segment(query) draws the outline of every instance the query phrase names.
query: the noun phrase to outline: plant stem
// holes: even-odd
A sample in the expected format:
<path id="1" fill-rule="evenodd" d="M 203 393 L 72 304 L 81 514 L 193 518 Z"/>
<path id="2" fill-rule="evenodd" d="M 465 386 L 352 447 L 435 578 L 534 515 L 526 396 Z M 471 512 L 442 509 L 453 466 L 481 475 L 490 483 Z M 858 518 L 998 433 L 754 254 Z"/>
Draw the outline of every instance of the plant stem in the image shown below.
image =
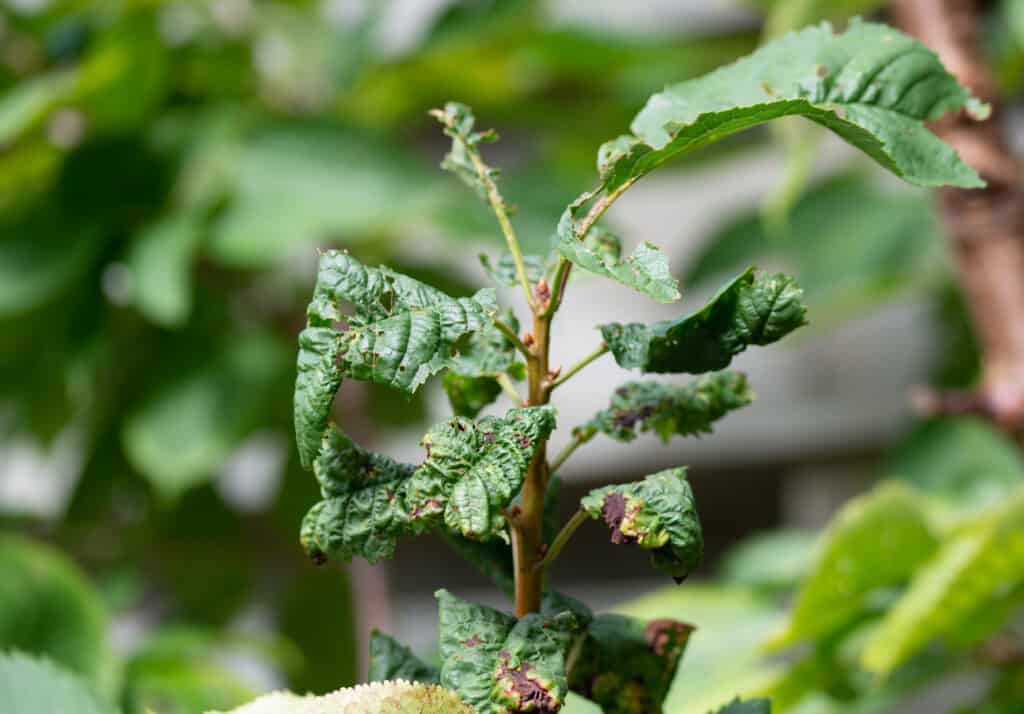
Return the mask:
<path id="1" fill-rule="evenodd" d="M 508 374 L 506 373 L 501 373 L 495 378 L 505 394 L 511 398 L 516 404 L 521 406 L 526 403 L 513 384 Z"/>
<path id="2" fill-rule="evenodd" d="M 557 473 L 558 470 L 571 455 L 578 448 L 589 440 L 575 435 L 572 440 L 567 444 L 551 463 L 549 469 L 550 473 Z"/>
<path id="3" fill-rule="evenodd" d="M 544 315 L 550 319 L 557 311 L 561 305 L 569 275 L 573 264 L 564 257 L 560 257 L 556 269 L 551 286 L 552 296 L 547 310 Z"/>
<path id="4" fill-rule="evenodd" d="M 494 318 L 493 323 L 509 340 L 513 345 L 523 356 L 529 360 L 532 356 L 530 349 L 526 346 L 511 327 L 500 320 Z"/>
<path id="5" fill-rule="evenodd" d="M 558 556 L 577 529 L 587 520 L 588 516 L 586 512 L 581 509 L 576 511 L 570 519 L 563 527 L 552 541 L 543 559 L 535 566 L 538 570 L 543 571 L 547 569 L 550 565 Z"/>
<path id="6" fill-rule="evenodd" d="M 528 303 L 533 310 L 537 309 L 530 283 L 528 278 L 522 253 L 515 231 L 509 219 L 504 201 L 490 173 L 490 169 L 485 165 L 476 147 L 469 146 L 467 152 L 480 179 L 486 191 L 489 203 L 498 221 L 507 243 L 508 248 L 513 258 L 518 279 L 524 291 Z"/>
<path id="7" fill-rule="evenodd" d="M 609 351 L 608 345 L 602 342 L 600 346 L 574 365 L 564 374 L 548 385 L 548 392 L 552 391 L 559 386 L 571 378 L 577 373 L 592 362 L 604 355 Z"/>

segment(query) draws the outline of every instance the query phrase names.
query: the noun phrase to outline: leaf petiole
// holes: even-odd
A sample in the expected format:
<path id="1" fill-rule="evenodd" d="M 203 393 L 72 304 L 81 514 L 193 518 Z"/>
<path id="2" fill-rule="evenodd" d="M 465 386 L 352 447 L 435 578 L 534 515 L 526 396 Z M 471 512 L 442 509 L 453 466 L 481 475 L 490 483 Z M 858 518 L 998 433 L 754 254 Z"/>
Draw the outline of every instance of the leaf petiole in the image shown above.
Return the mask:
<path id="1" fill-rule="evenodd" d="M 564 374 L 548 385 L 548 391 L 552 391 L 557 387 L 564 383 L 588 365 L 608 352 L 609 348 L 607 344 L 602 342 L 600 346 L 574 365 Z"/>
<path id="2" fill-rule="evenodd" d="M 555 537 L 546 552 L 544 558 L 535 565 L 535 569 L 540 570 L 546 569 L 558 556 L 577 529 L 589 518 L 588 514 L 584 510 L 580 509 L 575 512 Z"/>

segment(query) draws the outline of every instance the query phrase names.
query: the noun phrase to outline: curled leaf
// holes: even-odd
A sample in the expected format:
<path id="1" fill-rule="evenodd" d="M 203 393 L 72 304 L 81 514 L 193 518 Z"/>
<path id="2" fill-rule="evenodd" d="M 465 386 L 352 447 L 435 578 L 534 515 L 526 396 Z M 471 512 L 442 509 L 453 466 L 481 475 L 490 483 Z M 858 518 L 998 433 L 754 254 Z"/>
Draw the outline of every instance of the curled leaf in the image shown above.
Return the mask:
<path id="1" fill-rule="evenodd" d="M 460 600 L 443 589 L 435 594 L 439 602 L 440 623 L 441 685 L 456 692 L 480 714 L 517 714 L 521 712 L 552 714 L 561 710 L 568 692 L 566 657 L 577 632 L 578 624 L 573 613 L 563 612 L 551 617 L 531 613 L 518 621 L 512 616 L 490 608 Z"/>
<path id="2" fill-rule="evenodd" d="M 686 479 L 686 469 L 681 467 L 666 470 L 650 475 L 641 481 L 604 487 L 592 491 L 580 501 L 582 508 L 592 519 L 602 519 L 612 531 L 611 539 L 614 544 L 636 544 L 651 551 L 653 565 L 680 583 L 699 564 L 703 554 L 703 538 L 692 491 Z"/>
<path id="3" fill-rule="evenodd" d="M 570 688 L 598 704 L 605 714 L 661 714 L 665 698 L 674 679 L 678 666 L 694 628 L 686 623 L 665 619 L 648 622 L 618 614 L 602 614 L 589 625 L 570 679 Z"/>
<path id="4" fill-rule="evenodd" d="M 791 278 L 781 274 L 772 275 L 758 274 L 751 267 L 723 288 L 700 310 L 678 319 L 660 321 L 649 325 L 611 323 L 600 327 L 603 336 L 619 366 L 646 372 L 698 374 L 727 367 L 734 356 L 752 345 L 766 345 L 776 341 L 806 323 L 806 308 L 802 301 L 802 291 Z"/>
<path id="5" fill-rule="evenodd" d="M 574 430 L 576 437 L 586 441 L 599 431 L 619 441 L 630 442 L 641 432 L 654 430 L 666 443 L 672 435 L 688 436 L 711 432 L 712 424 L 729 412 L 750 404 L 753 396 L 745 376 L 739 372 L 723 371 L 702 376 L 686 385 L 673 385 L 650 381 L 627 383 L 614 391 L 609 408 L 601 411 L 590 421 Z"/>

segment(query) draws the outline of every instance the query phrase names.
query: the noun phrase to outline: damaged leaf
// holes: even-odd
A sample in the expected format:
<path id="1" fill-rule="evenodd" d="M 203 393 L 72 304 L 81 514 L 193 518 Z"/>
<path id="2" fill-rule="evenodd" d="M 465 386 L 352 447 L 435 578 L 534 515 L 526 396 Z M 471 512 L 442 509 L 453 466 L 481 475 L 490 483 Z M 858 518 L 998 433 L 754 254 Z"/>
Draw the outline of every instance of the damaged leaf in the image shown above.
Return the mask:
<path id="1" fill-rule="evenodd" d="M 689 436 L 711 432 L 713 423 L 728 413 L 751 403 L 753 396 L 745 376 L 739 372 L 725 371 L 704 375 L 686 385 L 673 385 L 650 381 L 644 382 L 630 382 L 615 390 L 609 408 L 601 411 L 590 421 L 574 430 L 574 436 L 586 442 L 599 432 L 619 441 L 630 442 L 641 432 L 654 430 L 665 443 L 674 435 Z"/>
<path id="2" fill-rule="evenodd" d="M 578 207 L 574 204 L 563 213 L 558 226 L 558 251 L 574 264 L 593 273 L 613 279 L 662 303 L 674 302 L 681 298 L 678 283 L 671 273 L 667 257 L 658 247 L 646 242 L 641 243 L 626 260 L 620 260 L 621 246 L 618 239 L 605 229 L 598 227 L 591 228 L 584 241 L 580 241 L 575 220 Z"/>
<path id="3" fill-rule="evenodd" d="M 504 418 L 485 417 L 476 422 L 460 417 L 454 417 L 431 429 L 421 442 L 427 448 L 427 457 L 410 480 L 406 494 L 406 504 L 414 522 L 428 525 L 442 519 L 446 527 L 471 539 L 485 540 L 496 535 L 504 535 L 505 520 L 501 510 L 509 505 L 518 492 L 538 444 L 549 436 L 555 425 L 555 411 L 552 407 L 512 408 Z"/>
<path id="4" fill-rule="evenodd" d="M 456 415 L 474 418 L 485 407 L 494 402 L 502 392 L 496 377 L 504 372 L 515 378 L 521 378 L 525 372 L 525 366 L 516 360 L 516 350 L 511 341 L 491 322 L 486 327 L 463 338 L 456 346 L 456 354 L 444 379 L 444 388 Z M 505 310 L 498 318 L 515 332 L 519 332 L 519 323 L 512 310 Z"/>
<path id="5" fill-rule="evenodd" d="M 482 267 L 489 277 L 497 284 L 504 287 L 517 287 L 519 283 L 514 260 L 510 253 L 504 252 L 494 264 L 486 254 L 480 254 L 479 259 Z M 546 272 L 545 259 L 541 256 L 533 254 L 523 254 L 523 260 L 527 277 L 531 284 L 536 283 Z"/>
<path id="6" fill-rule="evenodd" d="M 374 629 L 371 633 L 369 646 L 370 656 L 369 670 L 367 679 L 371 682 L 391 680 L 402 680 L 435 684 L 439 684 L 439 673 L 438 669 L 422 661 L 408 647 L 403 645 L 393 638 Z"/>
<path id="7" fill-rule="evenodd" d="M 468 377 L 449 371 L 444 375 L 443 386 L 453 411 L 455 415 L 472 419 L 478 415 L 480 411 L 495 401 L 501 394 L 501 387 L 495 378 L 490 376 Z"/>
<path id="8" fill-rule="evenodd" d="M 605 714 L 662 714 L 664 701 L 694 627 L 686 623 L 668 619 L 656 620 L 647 623 L 635 618 L 614 614 L 604 614 L 596 617 L 589 626 L 570 680 L 571 690 L 597 703 Z"/>
<path id="9" fill-rule="evenodd" d="M 428 455 L 420 467 L 399 463 L 386 456 L 365 450 L 338 429 L 332 429 L 313 465 L 324 498 L 312 507 L 302 522 L 301 542 L 313 561 L 322 561 L 328 556 L 346 561 L 357 555 L 372 563 L 392 557 L 399 538 L 424 532 L 427 528 L 445 526 L 456 535 L 482 541 L 505 532 L 503 510 L 517 494 L 537 446 L 554 429 L 554 409 L 550 407 L 512 408 L 504 418 L 486 417 L 476 422 L 457 416 L 432 428 L 423 439 Z"/>
<path id="10" fill-rule="evenodd" d="M 679 319 L 661 321 L 648 325 L 611 323 L 600 327 L 603 336 L 618 364 L 624 368 L 659 373 L 686 373 L 697 374 L 726 368 L 735 356 L 751 345 L 766 345 L 778 340 L 806 323 L 806 308 L 802 301 L 802 292 L 793 279 L 781 274 L 772 275 L 758 274 L 752 267 L 722 288 L 701 310 Z"/>
<path id="11" fill-rule="evenodd" d="M 475 118 L 469 106 L 456 102 L 447 102 L 443 109 L 435 109 L 430 113 L 444 126 L 444 133 L 452 139 L 451 149 L 445 156 L 441 164 L 443 169 L 451 172 L 476 192 L 481 199 L 488 201 L 487 182 L 496 180 L 500 172 L 496 169 L 486 166 L 479 157 L 479 144 L 497 141 L 497 135 L 494 131 L 474 132 Z"/>
<path id="12" fill-rule="evenodd" d="M 294 397 L 294 416 L 297 447 L 303 468 L 309 471 L 320 449 L 335 396 L 342 382 L 342 373 L 338 362 L 340 346 L 333 329 L 323 327 L 308 327 L 300 333 L 296 383 Z"/>
<path id="13" fill-rule="evenodd" d="M 518 621 L 512 616 L 487 607 L 462 601 L 442 589 L 436 595 L 439 602 L 441 671 L 441 685 L 455 691 L 480 714 L 515 714 L 522 712 L 553 714 L 562 708 L 568 691 L 566 657 L 578 630 L 576 619 L 569 611 L 551 617 L 531 613 Z"/>
<path id="14" fill-rule="evenodd" d="M 605 194 L 614 193 L 675 157 L 745 129 L 782 116 L 799 115 L 824 126 L 898 176 L 915 185 L 928 187 L 950 185 L 971 188 L 985 185 L 975 171 L 962 162 L 954 150 L 929 131 L 925 123 L 964 106 L 976 118 L 987 117 L 987 110 L 944 69 L 936 54 L 916 40 L 888 26 L 852 20 L 846 32 L 836 35 L 827 23 L 788 34 L 744 58 L 704 76 L 672 86 L 652 96 L 631 124 L 632 135 L 622 136 L 603 145 L 598 155 Z"/>
<path id="15" fill-rule="evenodd" d="M 681 583 L 700 562 L 703 550 L 703 538 L 692 491 L 686 479 L 686 469 L 681 467 L 659 472 L 648 476 L 642 481 L 610 486 L 592 491 L 581 500 L 581 506 L 591 518 L 603 520 L 611 530 L 611 541 L 616 544 L 636 544 L 651 551 L 652 565 Z"/>

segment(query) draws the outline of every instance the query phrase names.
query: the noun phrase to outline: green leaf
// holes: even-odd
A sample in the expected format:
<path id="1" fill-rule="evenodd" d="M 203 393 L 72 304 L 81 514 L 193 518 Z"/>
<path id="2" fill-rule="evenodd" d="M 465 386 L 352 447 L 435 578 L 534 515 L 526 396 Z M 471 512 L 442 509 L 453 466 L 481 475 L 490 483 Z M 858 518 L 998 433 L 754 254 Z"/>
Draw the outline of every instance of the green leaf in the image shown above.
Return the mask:
<path id="1" fill-rule="evenodd" d="M 133 277 L 133 299 L 140 312 L 154 323 L 164 327 L 173 328 L 184 326 L 192 310 L 192 264 L 202 239 L 202 223 L 197 216 L 187 213 L 172 215 L 146 228 L 136 239 L 128 255 L 127 263 Z"/>
<path id="2" fill-rule="evenodd" d="M 492 323 L 482 329 L 465 337 L 456 345 L 457 355 L 453 357 L 449 372 L 445 373 L 444 386 L 455 415 L 475 418 L 484 407 L 494 402 L 502 392 L 496 377 L 504 372 L 519 375 L 523 370 L 523 363 L 516 363 L 516 352 L 514 344 Z M 498 318 L 518 334 L 519 324 L 511 310 L 505 310 Z"/>
<path id="3" fill-rule="evenodd" d="M 454 174 L 464 183 L 475 191 L 482 200 L 488 201 L 488 190 L 484 179 L 496 180 L 499 174 L 498 170 L 485 166 L 479 156 L 478 144 L 497 140 L 497 135 L 493 132 L 474 132 L 475 118 L 469 106 L 456 102 L 447 102 L 443 110 L 434 110 L 430 113 L 444 125 L 444 132 L 453 139 L 451 149 L 445 156 L 441 164 L 442 168 Z M 481 166 L 486 176 L 479 174 Z"/>
<path id="4" fill-rule="evenodd" d="M 599 161 L 605 194 L 613 194 L 674 157 L 765 121 L 788 115 L 801 115 L 826 127 L 908 182 L 927 187 L 946 185 L 980 187 L 985 184 L 956 154 L 925 127 L 924 122 L 936 119 L 948 111 L 965 107 L 979 119 L 988 113 L 943 67 L 935 54 L 919 42 L 887 26 L 854 20 L 847 31 L 836 36 L 828 24 L 808 28 L 771 42 L 749 56 L 698 79 L 683 82 L 652 96 L 630 126 L 634 135 L 619 137 L 600 148 Z"/>
<path id="5" fill-rule="evenodd" d="M 919 493 L 897 483 L 886 483 L 845 505 L 823 535 L 818 556 L 811 574 L 800 589 L 786 628 L 771 639 L 769 646 L 779 648 L 804 640 L 821 638 L 850 623 L 870 607 L 872 595 L 881 589 L 905 583 L 934 553 L 939 544 L 928 523 Z"/>
<path id="6" fill-rule="evenodd" d="M 84 681 L 47 660 L 33 658 L 17 652 L 0 654 L 0 692 L 4 693 L 4 714 L 116 714 L 117 709 L 99 699 Z"/>
<path id="7" fill-rule="evenodd" d="M 0 571 L 4 574 L 0 581 L 0 650 L 15 649 L 45 657 L 103 687 L 110 685 L 112 660 L 106 641 L 108 617 L 100 595 L 80 571 L 61 553 L 47 546 L 12 535 L 5 535 L 0 540 Z"/>
<path id="8" fill-rule="evenodd" d="M 497 285 L 505 287 L 517 287 L 519 283 L 514 260 L 511 254 L 506 252 L 502 254 L 496 263 L 492 263 L 489 257 L 485 254 L 479 254 L 480 263 L 487 274 Z M 535 283 L 546 273 L 545 259 L 541 256 L 527 253 L 523 258 L 527 277 L 531 283 Z"/>
<path id="9" fill-rule="evenodd" d="M 364 684 L 338 690 L 322 696 L 301 696 L 286 692 L 275 692 L 259 698 L 237 709 L 222 713 L 210 712 L 206 714 L 311 714 L 359 712 L 359 714 L 397 714 L 401 712 L 415 712 L 419 714 L 474 714 L 470 707 L 466 706 L 455 693 L 434 685 L 399 681 Z"/>
<path id="10" fill-rule="evenodd" d="M 495 378 L 487 376 L 477 377 L 464 377 L 450 370 L 444 375 L 443 385 L 453 411 L 455 415 L 470 418 L 475 418 L 483 408 L 494 402 L 500 395 L 502 390 Z"/>
<path id="11" fill-rule="evenodd" d="M 297 373 L 294 397 L 294 419 L 297 448 L 303 468 L 309 470 L 321 449 L 336 394 L 342 383 L 342 371 L 339 361 L 341 347 L 334 331 L 328 327 L 308 327 L 299 334 L 298 343 Z"/>
<path id="12" fill-rule="evenodd" d="M 458 536 L 485 541 L 495 536 L 506 536 L 503 512 L 518 492 L 538 444 L 554 429 L 554 409 L 545 407 L 511 409 L 504 418 L 487 417 L 475 422 L 458 416 L 433 427 L 421 441 L 427 448 L 427 457 L 419 467 L 397 463 L 390 458 L 364 450 L 337 429 L 332 430 L 313 466 L 324 499 L 312 507 L 303 522 L 301 540 L 305 549 L 316 562 L 327 556 L 348 560 L 357 554 L 372 563 L 392 556 L 399 537 L 420 533 L 430 527 L 444 526 Z"/>
<path id="13" fill-rule="evenodd" d="M 538 444 L 547 439 L 555 425 L 554 409 L 550 407 L 512 408 L 504 418 L 486 417 L 475 422 L 457 416 L 431 429 L 421 442 L 427 449 L 427 458 L 409 481 L 405 504 L 416 523 L 433 523 L 441 518 L 448 529 L 475 540 L 486 540 L 493 536 L 505 534 L 505 520 L 502 510 L 509 505 L 518 492 Z"/>
<path id="14" fill-rule="evenodd" d="M 813 567 L 818 546 L 818 533 L 811 531 L 792 529 L 785 529 L 765 532 L 751 536 L 730 549 L 723 558 L 719 574 L 728 582 L 775 591 L 793 590 Z"/>
<path id="15" fill-rule="evenodd" d="M 865 646 L 861 662 L 870 671 L 887 675 L 936 638 L 954 636 L 975 610 L 995 606 L 1000 596 L 1024 584 L 1024 490 L 1018 490 L 1011 500 L 990 517 L 944 544 L 935 556 L 916 574 L 909 588 L 888 612 Z M 986 623 L 993 632 L 1005 623 L 996 621 Z M 1008 619 L 1014 612 L 1002 610 L 1002 615 Z"/>
<path id="16" fill-rule="evenodd" d="M 24 133 L 41 123 L 54 106 L 71 97 L 77 84 L 78 76 L 76 72 L 60 71 L 45 74 L 18 82 L 0 98 L 0 145 L 9 145 L 16 140 Z"/>
<path id="17" fill-rule="evenodd" d="M 412 393 L 431 375 L 452 364 L 456 344 L 461 338 L 485 327 L 497 310 L 494 291 L 490 289 L 481 290 L 471 298 L 453 298 L 430 286 L 385 268 L 367 268 L 343 251 L 326 251 L 321 257 L 317 282 L 308 313 L 310 327 L 332 327 L 336 322 L 348 321 L 348 328 L 335 332 L 340 343 L 342 369 L 345 376 L 387 385 Z M 350 317 L 343 312 L 342 303 L 351 303 L 356 310 Z"/>
<path id="18" fill-rule="evenodd" d="M 369 646 L 370 658 L 368 681 L 402 680 L 435 684 L 439 683 L 440 674 L 437 668 L 425 663 L 413 654 L 411 650 L 393 638 L 374 629 L 371 633 Z"/>
<path id="19" fill-rule="evenodd" d="M 514 617 L 492 609 L 460 600 L 443 589 L 435 593 L 439 602 L 441 673 L 441 685 L 457 693 L 480 714 L 511 714 L 530 711 L 559 711 L 568 692 L 566 657 L 575 637 L 578 625 L 574 616 L 567 611 L 548 619 L 538 614 L 530 614 L 517 621 Z"/>
<path id="20" fill-rule="evenodd" d="M 711 433 L 713 423 L 729 412 L 752 403 L 753 396 L 744 374 L 725 371 L 702 376 L 686 385 L 674 385 L 655 382 L 630 382 L 615 390 L 609 408 L 601 411 L 589 422 L 573 431 L 577 437 L 587 440 L 600 431 L 618 441 L 630 442 L 641 432 L 654 430 L 666 444 L 673 435 L 687 436 Z"/>
<path id="21" fill-rule="evenodd" d="M 445 530 L 442 535 L 459 556 L 474 566 L 479 572 L 487 577 L 505 594 L 514 597 L 514 567 L 512 551 L 509 545 L 497 538 L 484 542 L 469 539 Z"/>
<path id="22" fill-rule="evenodd" d="M 581 500 L 581 506 L 591 518 L 604 520 L 612 532 L 611 541 L 616 544 L 635 543 L 650 550 L 653 565 L 679 582 L 699 565 L 703 550 L 703 539 L 692 491 L 686 479 L 686 469 L 681 467 L 666 470 L 647 476 L 644 480 L 625 484 L 613 485 L 592 491 Z"/>
<path id="23" fill-rule="evenodd" d="M 570 680 L 572 690 L 597 703 L 605 714 L 661 714 L 664 702 L 694 627 L 685 623 L 669 619 L 654 620 L 648 623 L 632 617 L 614 614 L 603 614 L 596 617 L 589 626 Z"/>
<path id="24" fill-rule="evenodd" d="M 1001 503 L 1024 483 L 1024 461 L 1017 446 L 1006 436 L 981 420 L 969 416 L 934 420 L 919 425 L 892 455 L 886 466 L 886 473 L 941 499 L 958 514 L 976 513 Z"/>
<path id="25" fill-rule="evenodd" d="M 648 325 L 611 323 L 599 327 L 618 364 L 626 369 L 638 369 L 645 372 L 672 373 L 684 372 L 695 374 L 722 369 L 729 365 L 733 357 L 752 345 L 764 346 L 778 340 L 806 323 L 806 308 L 801 300 L 802 292 L 793 280 L 782 274 L 770 275 L 756 274 L 752 267 L 726 285 L 699 311 L 675 320 L 665 320 Z"/>
<path id="26" fill-rule="evenodd" d="M 771 710 L 771 702 L 767 699 L 761 699 L 741 701 L 738 697 L 736 700 L 717 711 L 716 714 L 770 714 Z"/>
<path id="27" fill-rule="evenodd" d="M 647 242 L 642 242 L 628 258 L 621 260 L 617 251 L 607 249 L 612 245 L 616 245 L 619 241 L 602 229 L 592 228 L 584 241 L 579 240 L 575 218 L 580 207 L 575 203 L 563 213 L 558 226 L 558 252 L 574 264 L 593 273 L 613 279 L 646 295 L 659 302 L 668 303 L 681 299 L 678 283 L 671 273 L 667 257 L 657 246 Z M 597 230 L 596 249 L 587 243 Z"/>
<path id="28" fill-rule="evenodd" d="M 347 561 L 357 554 L 372 564 L 393 556 L 398 538 L 418 532 L 411 521 L 404 496 L 408 481 L 415 470 L 415 466 L 399 463 L 388 457 L 363 449 L 338 429 L 332 429 L 325 439 L 324 448 L 313 463 L 313 469 L 320 486 L 323 499 L 312 507 L 303 520 L 300 540 L 313 561 L 320 561 L 329 556 Z"/>
<path id="29" fill-rule="evenodd" d="M 162 384 L 127 416 L 121 437 L 129 460 L 165 498 L 173 499 L 188 489 L 209 480 L 226 461 L 234 450 L 263 421 L 275 395 L 266 388 L 287 374 L 287 355 L 283 344 L 268 334 L 243 335 L 206 365 L 183 371 Z"/>

